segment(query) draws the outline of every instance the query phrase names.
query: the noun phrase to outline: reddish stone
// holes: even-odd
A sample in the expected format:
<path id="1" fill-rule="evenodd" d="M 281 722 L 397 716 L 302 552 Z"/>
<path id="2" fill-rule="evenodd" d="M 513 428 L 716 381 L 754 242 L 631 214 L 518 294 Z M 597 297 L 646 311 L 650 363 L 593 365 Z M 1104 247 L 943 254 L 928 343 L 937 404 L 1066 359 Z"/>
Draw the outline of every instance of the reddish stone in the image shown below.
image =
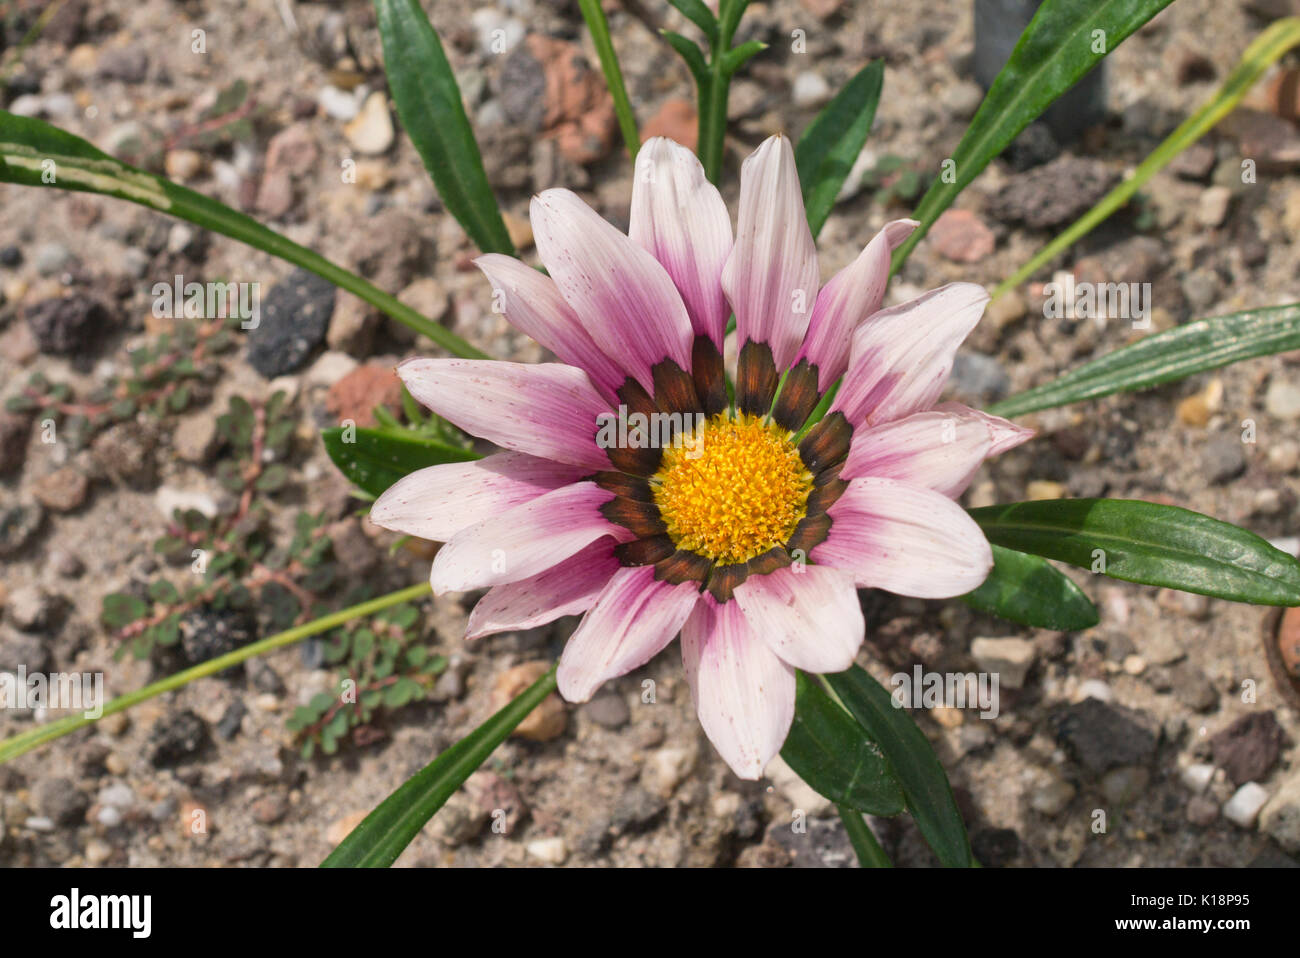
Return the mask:
<path id="1" fill-rule="evenodd" d="M 386 406 L 396 415 L 401 410 L 401 383 L 392 367 L 377 363 L 369 363 L 357 367 L 330 387 L 325 407 L 341 422 L 350 419 L 362 428 L 376 425 L 373 411 L 376 406 Z"/>
<path id="2" fill-rule="evenodd" d="M 698 131 L 697 113 L 693 105 L 684 99 L 674 98 L 665 101 L 658 111 L 645 125 L 643 132 L 643 141 L 656 136 L 664 136 L 694 151 L 697 145 Z"/>
<path id="3" fill-rule="evenodd" d="M 992 253 L 995 243 L 993 232 L 972 211 L 966 210 L 949 209 L 942 214 L 934 224 L 929 233 L 930 242 L 939 254 L 952 261 L 964 263 L 976 263 Z"/>

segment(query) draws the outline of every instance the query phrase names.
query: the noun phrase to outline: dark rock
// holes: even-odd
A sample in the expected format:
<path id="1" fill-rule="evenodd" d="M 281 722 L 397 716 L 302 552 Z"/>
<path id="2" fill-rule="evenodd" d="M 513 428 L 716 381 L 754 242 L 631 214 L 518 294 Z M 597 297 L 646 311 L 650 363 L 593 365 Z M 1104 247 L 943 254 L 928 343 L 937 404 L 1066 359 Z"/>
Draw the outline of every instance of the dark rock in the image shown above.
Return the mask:
<path id="1" fill-rule="evenodd" d="M 1285 734 L 1271 710 L 1247 714 L 1213 736 L 1210 741 L 1214 763 L 1223 769 L 1234 784 L 1239 786 L 1251 781 L 1260 782 L 1277 762 L 1282 747 L 1285 743 Z"/>
<path id="2" fill-rule="evenodd" d="M 33 797 L 35 808 L 40 814 L 52 820 L 56 826 L 75 826 L 84 823 L 86 812 L 90 805 L 90 797 L 78 789 L 75 782 L 66 778 L 55 777 L 41 780 L 33 789 Z"/>
<path id="3" fill-rule="evenodd" d="M 1004 867 L 1010 864 L 1021 854 L 1021 843 L 1017 833 L 1011 828 L 983 828 L 973 834 L 971 838 L 972 850 L 976 859 L 985 867 Z"/>
<path id="4" fill-rule="evenodd" d="M 28 544 L 42 525 L 44 518 L 44 510 L 36 501 L 26 500 L 0 506 L 0 557 L 7 558 L 17 554 Z"/>
<path id="5" fill-rule="evenodd" d="M 42 640 L 34 636 L 23 634 L 0 626 L 0 671 L 17 672 L 20 667 L 25 668 L 27 674 L 48 672 L 51 661 L 50 652 Z"/>
<path id="6" fill-rule="evenodd" d="M 1008 391 L 1010 383 L 1009 377 L 995 357 L 962 350 L 955 355 L 948 387 L 956 395 L 983 404 L 1002 397 Z"/>
<path id="7" fill-rule="evenodd" d="M 248 664 L 247 671 L 250 683 L 256 691 L 268 694 L 281 695 L 285 693 L 285 685 L 279 676 L 270 665 L 258 658 Z"/>
<path id="8" fill-rule="evenodd" d="M 1040 121 L 1034 121 L 1021 132 L 1007 149 L 1004 156 L 1009 165 L 1017 172 L 1022 172 L 1049 162 L 1060 155 L 1061 147 L 1047 124 Z"/>
<path id="9" fill-rule="evenodd" d="M 110 319 L 108 311 L 96 300 L 83 294 L 74 294 L 69 296 L 51 298 L 32 305 L 26 311 L 26 321 L 41 352 L 54 355 L 85 354 L 100 338 Z"/>
<path id="10" fill-rule="evenodd" d="M 501 105 L 509 126 L 535 134 L 542 129 L 546 113 L 546 77 L 543 65 L 527 44 L 519 44 L 508 56 L 502 68 L 498 86 Z"/>
<path id="11" fill-rule="evenodd" d="M 603 693 L 595 697 L 583 708 L 583 712 L 594 722 L 607 728 L 619 728 L 627 723 L 630 716 L 629 709 L 623 697 L 616 693 Z"/>
<path id="12" fill-rule="evenodd" d="M 283 819 L 290 809 L 288 799 L 280 793 L 273 793 L 264 796 L 253 803 L 250 809 L 253 819 L 264 825 L 276 824 Z"/>
<path id="13" fill-rule="evenodd" d="M 31 427 L 31 418 L 21 414 L 12 412 L 0 412 L 0 475 L 6 475 L 20 470 L 25 460 L 27 443 Z"/>
<path id="14" fill-rule="evenodd" d="M 126 46 L 103 50 L 100 54 L 97 73 L 102 79 L 118 80 L 130 84 L 138 84 L 146 79 L 148 71 L 148 55 L 143 48 L 136 46 Z"/>
<path id="15" fill-rule="evenodd" d="M 298 269 L 271 289 L 262 306 L 259 324 L 248 332 L 248 362 L 260 373 L 269 380 L 302 367 L 324 340 L 334 306 L 335 288 L 331 283 L 304 269 Z"/>
<path id="16" fill-rule="evenodd" d="M 243 718 L 247 713 L 247 709 L 242 700 L 237 699 L 227 708 L 217 723 L 216 732 L 221 739 L 228 741 L 234 738 L 240 731 Z"/>
<path id="17" fill-rule="evenodd" d="M 210 606 L 202 606 L 184 614 L 180 621 L 181 645 L 186 657 L 191 664 L 198 664 L 212 658 L 227 654 L 255 640 L 257 633 L 256 618 L 246 610 L 234 608 L 217 609 Z"/>
<path id="18" fill-rule="evenodd" d="M 1169 168 L 1172 173 L 1183 179 L 1202 182 L 1208 179 L 1213 171 L 1216 161 L 1215 149 L 1209 144 L 1204 142 L 1198 142 L 1180 153 L 1170 163 Z"/>
<path id="19" fill-rule="evenodd" d="M 639 786 L 633 786 L 621 796 L 611 816 L 611 826 L 615 832 L 641 831 L 651 826 L 667 809 L 667 801 Z"/>
<path id="20" fill-rule="evenodd" d="M 149 760 L 155 768 L 172 768 L 197 757 L 210 742 L 210 736 L 206 725 L 198 715 L 190 710 L 185 710 L 159 720 L 149 734 Z"/>
<path id="21" fill-rule="evenodd" d="M 809 818 L 804 821 L 804 830 L 796 832 L 788 821 L 775 821 L 768 828 L 765 845 L 769 843 L 785 849 L 789 856 L 789 865 L 805 868 L 850 867 L 856 863 L 856 856 L 846 833 L 838 819 L 825 819 Z"/>
<path id="22" fill-rule="evenodd" d="M 14 268 L 22 264 L 23 257 L 22 251 L 20 247 L 13 245 L 8 245 L 0 249 L 0 265 L 9 268 Z"/>
<path id="23" fill-rule="evenodd" d="M 991 199 L 987 212 L 1003 222 L 1024 224 L 1035 229 L 1048 229 L 1069 223 L 1094 205 L 1116 183 L 1117 174 L 1100 161 L 1066 155 L 1014 178 Z"/>
<path id="24" fill-rule="evenodd" d="M 354 270 L 361 273 L 382 289 L 395 295 L 407 287 L 418 272 L 425 272 L 432 258 L 433 248 L 427 229 L 421 222 L 402 210 L 387 208 L 368 220 L 350 243 L 344 258 Z"/>
<path id="25" fill-rule="evenodd" d="M 1089 698 L 1058 711 L 1054 718 L 1056 736 L 1085 770 L 1099 774 L 1118 766 L 1148 766 L 1155 758 L 1158 740 L 1155 728 L 1147 717 L 1141 713 Z"/>
<path id="26" fill-rule="evenodd" d="M 1225 483 L 1240 475 L 1246 469 L 1246 461 L 1239 433 L 1232 431 L 1218 434 L 1208 440 L 1202 450 L 1202 473 L 1210 483 L 1220 484 Z"/>

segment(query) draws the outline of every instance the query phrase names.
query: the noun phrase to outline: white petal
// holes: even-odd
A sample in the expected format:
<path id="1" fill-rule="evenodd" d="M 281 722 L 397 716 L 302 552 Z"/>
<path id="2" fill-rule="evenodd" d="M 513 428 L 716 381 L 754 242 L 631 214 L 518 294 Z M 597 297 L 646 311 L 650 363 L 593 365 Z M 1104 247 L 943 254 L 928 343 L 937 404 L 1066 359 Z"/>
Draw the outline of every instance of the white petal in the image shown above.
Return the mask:
<path id="1" fill-rule="evenodd" d="M 791 666 L 815 673 L 839 672 L 851 666 L 864 638 L 865 624 L 852 575 L 827 566 L 792 565 L 766 575 L 753 575 L 734 590 L 734 602 L 739 605 L 753 632 L 775 653 Z"/>

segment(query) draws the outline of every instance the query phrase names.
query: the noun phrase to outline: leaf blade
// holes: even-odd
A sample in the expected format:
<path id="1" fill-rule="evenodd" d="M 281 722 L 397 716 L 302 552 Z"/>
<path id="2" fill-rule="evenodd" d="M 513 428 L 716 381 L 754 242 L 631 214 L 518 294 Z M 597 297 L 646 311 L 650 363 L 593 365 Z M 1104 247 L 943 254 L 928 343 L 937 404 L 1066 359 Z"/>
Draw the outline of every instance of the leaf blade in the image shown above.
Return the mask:
<path id="1" fill-rule="evenodd" d="M 1042 558 L 993 544 L 994 567 L 984 584 L 961 598 L 969 605 L 978 610 L 1024 625 L 1061 631 L 1079 631 L 1096 625 L 1099 621 L 1098 611 L 1085 593 L 1070 579 Z"/>
<path id="2" fill-rule="evenodd" d="M 440 464 L 472 461 L 481 457 L 477 453 L 430 438 L 377 429 L 355 428 L 354 442 L 344 440 L 349 428 L 334 427 L 322 431 L 322 439 L 332 460 L 350 481 L 372 495 L 378 496 L 399 479 L 418 469 Z"/>

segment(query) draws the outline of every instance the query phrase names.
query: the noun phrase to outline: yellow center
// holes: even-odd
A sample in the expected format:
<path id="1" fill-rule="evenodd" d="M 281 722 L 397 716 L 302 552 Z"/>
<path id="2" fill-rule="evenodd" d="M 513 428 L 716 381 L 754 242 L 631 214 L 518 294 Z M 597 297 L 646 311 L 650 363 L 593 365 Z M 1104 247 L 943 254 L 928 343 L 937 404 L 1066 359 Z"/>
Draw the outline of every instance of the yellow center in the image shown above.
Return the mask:
<path id="1" fill-rule="evenodd" d="M 676 547 L 699 554 L 721 565 L 743 562 L 787 541 L 804 515 L 813 480 L 786 431 L 760 417 L 722 413 L 705 422 L 702 428 L 664 451 L 660 469 L 652 480 L 655 501 Z"/>

